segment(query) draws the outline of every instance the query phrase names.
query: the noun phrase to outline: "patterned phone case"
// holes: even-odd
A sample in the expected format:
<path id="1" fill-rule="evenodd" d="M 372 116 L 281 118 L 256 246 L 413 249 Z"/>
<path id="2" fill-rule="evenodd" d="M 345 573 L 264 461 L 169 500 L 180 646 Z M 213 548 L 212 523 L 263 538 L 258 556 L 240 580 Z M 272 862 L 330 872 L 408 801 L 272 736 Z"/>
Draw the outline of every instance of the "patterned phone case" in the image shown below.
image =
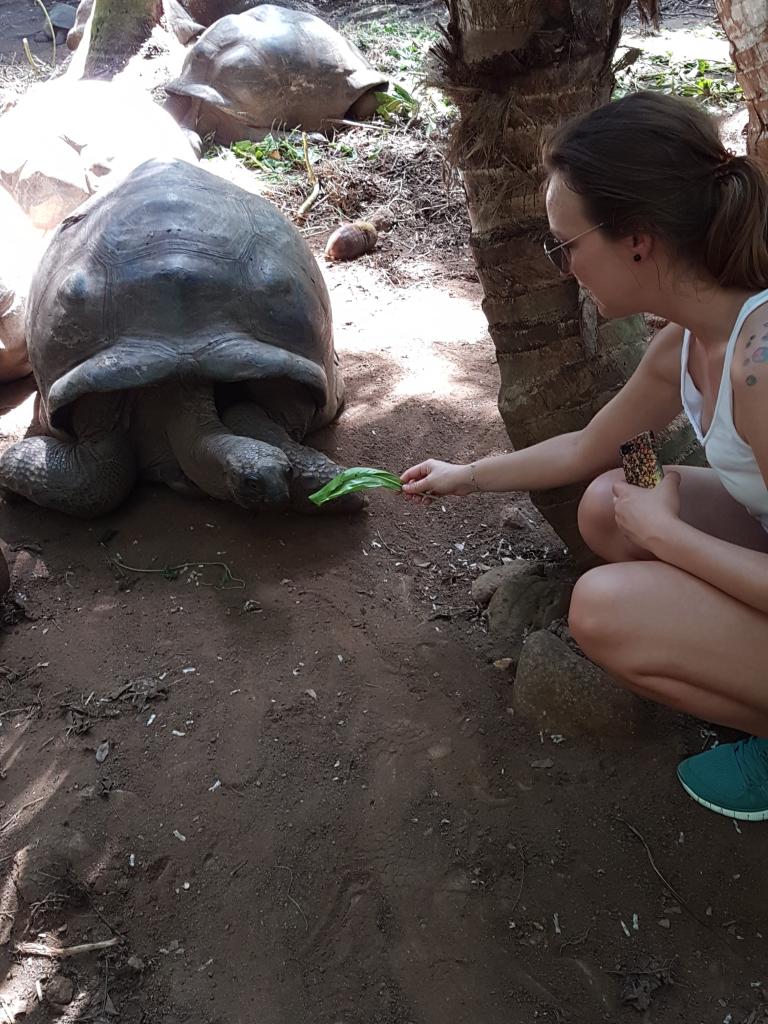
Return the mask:
<path id="1" fill-rule="evenodd" d="M 623 468 L 627 482 L 636 486 L 651 488 L 660 482 L 663 477 L 663 469 L 656 451 L 654 437 L 652 431 L 645 431 L 620 446 Z"/>

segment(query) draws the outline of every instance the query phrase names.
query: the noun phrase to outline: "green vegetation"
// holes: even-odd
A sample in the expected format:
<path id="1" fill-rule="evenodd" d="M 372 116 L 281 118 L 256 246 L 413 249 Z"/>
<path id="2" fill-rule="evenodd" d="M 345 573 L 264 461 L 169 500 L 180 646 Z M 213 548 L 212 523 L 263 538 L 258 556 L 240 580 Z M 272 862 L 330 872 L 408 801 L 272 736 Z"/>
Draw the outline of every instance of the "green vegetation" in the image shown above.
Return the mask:
<path id="1" fill-rule="evenodd" d="M 420 130 L 428 137 L 434 133 L 439 123 L 456 115 L 455 105 L 437 90 L 427 87 L 424 80 L 427 72 L 429 48 L 439 39 L 439 31 L 424 24 L 417 24 L 406 21 L 375 21 L 357 25 L 345 26 L 345 35 L 357 45 L 371 64 L 390 78 L 390 86 L 387 92 L 378 94 L 377 116 L 391 124 L 404 124 Z"/>
<path id="2" fill-rule="evenodd" d="M 306 169 L 302 131 L 294 130 L 283 136 L 270 134 L 258 142 L 244 140 L 232 144 L 230 148 L 233 153 L 248 169 L 262 172 L 268 180 L 277 180 L 294 171 Z M 347 142 L 330 140 L 321 144 L 325 154 L 346 158 L 355 157 L 355 151 Z M 323 155 L 316 144 L 307 144 L 307 155 L 310 165 L 315 164 Z M 214 147 L 204 155 L 215 156 L 219 151 L 219 147 Z"/>
<path id="3" fill-rule="evenodd" d="M 319 506 L 329 501 L 357 491 L 381 487 L 398 491 L 402 489 L 402 484 L 399 477 L 387 471 L 373 468 L 359 467 L 354 467 L 342 471 L 321 489 L 309 496 L 310 500 L 315 504 Z"/>
<path id="4" fill-rule="evenodd" d="M 415 79 L 423 75 L 429 48 L 439 37 L 438 31 L 424 24 L 416 24 L 404 21 L 373 21 L 361 24 L 345 26 L 344 33 L 364 54 L 371 64 L 393 78 L 404 79 Z"/>
<path id="5" fill-rule="evenodd" d="M 652 54 L 640 51 L 635 60 L 625 67 L 621 67 L 625 59 L 619 59 L 614 97 L 618 98 L 634 91 L 645 89 L 655 90 L 702 100 L 706 105 L 721 107 L 727 104 L 739 102 L 743 99 L 743 93 L 735 78 L 735 70 L 731 62 L 703 59 L 679 59 L 668 53 L 664 55 Z M 631 51 L 625 57 L 632 57 L 638 51 Z"/>

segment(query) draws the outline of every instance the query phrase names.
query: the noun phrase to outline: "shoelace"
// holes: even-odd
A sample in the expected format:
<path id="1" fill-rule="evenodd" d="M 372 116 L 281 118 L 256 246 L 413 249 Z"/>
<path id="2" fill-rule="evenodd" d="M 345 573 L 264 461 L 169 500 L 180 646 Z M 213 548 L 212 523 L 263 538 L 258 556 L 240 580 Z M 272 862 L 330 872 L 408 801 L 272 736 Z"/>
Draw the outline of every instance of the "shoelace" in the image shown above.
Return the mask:
<path id="1" fill-rule="evenodd" d="M 734 747 L 734 755 L 748 785 L 766 787 L 768 790 L 768 740 L 755 737 L 751 737 L 746 740 L 738 741 Z"/>

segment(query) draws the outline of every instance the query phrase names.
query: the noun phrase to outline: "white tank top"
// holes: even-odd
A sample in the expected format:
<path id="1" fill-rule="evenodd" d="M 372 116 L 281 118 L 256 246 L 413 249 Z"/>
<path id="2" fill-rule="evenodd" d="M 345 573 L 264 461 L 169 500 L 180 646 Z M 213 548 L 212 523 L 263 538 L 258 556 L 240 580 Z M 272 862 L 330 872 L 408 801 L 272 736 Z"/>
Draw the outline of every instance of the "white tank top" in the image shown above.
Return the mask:
<path id="1" fill-rule="evenodd" d="M 690 331 L 684 331 L 681 359 L 681 393 L 683 408 L 705 452 L 707 461 L 731 496 L 743 506 L 768 529 L 768 491 L 751 448 L 738 434 L 733 421 L 730 370 L 737 339 L 745 319 L 758 307 L 768 302 L 768 289 L 751 297 L 744 303 L 735 323 L 727 345 L 721 379 L 711 424 L 705 435 L 701 428 L 703 398 L 693 382 L 688 369 L 690 342 Z"/>

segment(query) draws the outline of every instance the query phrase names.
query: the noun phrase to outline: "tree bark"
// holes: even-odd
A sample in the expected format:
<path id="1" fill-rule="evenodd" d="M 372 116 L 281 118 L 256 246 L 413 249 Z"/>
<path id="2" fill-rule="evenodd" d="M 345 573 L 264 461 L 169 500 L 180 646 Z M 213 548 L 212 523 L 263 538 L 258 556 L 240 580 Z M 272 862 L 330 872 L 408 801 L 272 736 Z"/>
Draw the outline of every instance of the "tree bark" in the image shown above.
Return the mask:
<path id="1" fill-rule="evenodd" d="M 471 225 L 471 246 L 484 292 L 483 306 L 497 353 L 501 378 L 499 408 L 514 448 L 523 448 L 553 435 L 582 428 L 628 379 L 645 351 L 648 333 L 642 317 L 600 322 L 594 303 L 569 279 L 561 278 L 542 253 L 547 226 L 540 155 L 543 136 L 556 126 L 609 100 L 613 83 L 611 65 L 629 0 L 446 0 L 450 17 L 443 41 L 434 48 L 437 71 L 432 80 L 457 103 L 461 116 L 448 155 L 463 177 Z M 532 494 L 535 503 L 574 555 L 585 554 L 576 523 L 576 508 L 583 486 Z M 691 457 L 697 447 L 690 428 L 678 422 L 664 443 L 663 458 L 674 463 Z M 654 17 L 654 2 L 644 12 Z"/>
<path id="2" fill-rule="evenodd" d="M 137 53 L 149 37 L 153 29 L 159 22 L 162 12 L 162 0 L 94 0 L 93 11 L 86 27 L 81 45 L 86 52 L 82 78 L 110 79 L 125 67 L 129 59 Z"/>
<path id="3" fill-rule="evenodd" d="M 749 112 L 749 124 L 747 144 L 749 153 L 768 161 L 768 0 L 715 0 L 717 14 L 730 43 L 731 56 L 736 68 L 737 79 L 743 89 Z"/>

